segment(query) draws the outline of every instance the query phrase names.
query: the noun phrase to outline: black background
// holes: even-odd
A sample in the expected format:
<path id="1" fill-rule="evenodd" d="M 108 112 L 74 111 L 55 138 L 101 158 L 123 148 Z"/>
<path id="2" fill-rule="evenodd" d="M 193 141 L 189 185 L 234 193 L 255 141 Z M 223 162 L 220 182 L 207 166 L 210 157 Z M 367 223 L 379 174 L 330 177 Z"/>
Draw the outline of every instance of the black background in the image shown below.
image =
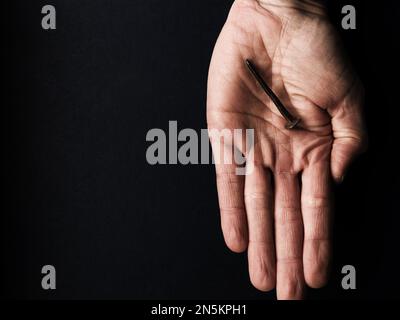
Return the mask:
<path id="1" fill-rule="evenodd" d="M 206 128 L 205 113 L 207 71 L 214 43 L 225 20 L 232 1 L 218 0 L 189 1 L 185 0 L 95 0 L 8 1 L 4 26 L 6 55 L 3 61 L 6 99 L 2 108 L 6 163 L 3 168 L 5 195 L 1 234 L 2 244 L 2 296 L 6 298 L 63 299 L 104 298 L 123 299 L 272 299 L 275 293 L 262 293 L 253 288 L 248 280 L 246 254 L 233 254 L 225 247 L 220 228 L 213 166 L 149 166 L 146 161 L 146 132 L 152 128 L 168 129 L 168 121 L 177 119 L 179 128 Z M 350 55 L 367 89 L 366 109 L 370 139 L 370 150 L 354 164 L 344 183 L 336 191 L 335 253 L 331 281 L 325 289 L 310 291 L 310 298 L 369 298 L 398 297 L 400 263 L 398 258 L 400 238 L 398 153 L 399 126 L 397 122 L 399 86 L 399 25 L 400 11 L 394 1 L 385 0 L 368 4 L 364 1 L 330 1 L 330 10 L 333 22 L 342 34 Z M 341 9 L 344 4 L 354 4 L 357 9 L 357 31 L 340 30 Z M 341 267 L 348 263 L 357 268 L 357 291 L 344 291 L 341 287 Z M 41 28 L 41 7 L 46 4 L 55 5 L 57 12 L 57 30 L 46 31 Z M 57 271 L 57 290 L 44 291 L 41 287 L 41 266 L 53 264 Z"/>

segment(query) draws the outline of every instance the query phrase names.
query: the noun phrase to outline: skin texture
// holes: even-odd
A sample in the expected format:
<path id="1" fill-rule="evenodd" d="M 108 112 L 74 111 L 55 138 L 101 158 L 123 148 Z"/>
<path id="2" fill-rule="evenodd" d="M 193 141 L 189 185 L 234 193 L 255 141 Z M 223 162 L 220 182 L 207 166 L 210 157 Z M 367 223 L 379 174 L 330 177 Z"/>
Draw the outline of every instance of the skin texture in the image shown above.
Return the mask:
<path id="1" fill-rule="evenodd" d="M 251 128 L 255 130 L 255 141 L 253 153 L 240 149 L 247 159 L 255 164 L 251 174 L 244 176 L 236 175 L 234 164 L 216 164 L 216 170 L 222 229 L 227 246 L 234 252 L 243 252 L 247 249 L 250 279 L 253 285 L 260 290 L 267 291 L 276 287 L 278 299 L 303 299 L 306 285 L 315 288 L 323 286 L 328 279 L 331 245 L 332 198 L 331 191 L 331 181 L 341 182 L 349 165 L 356 155 L 365 150 L 366 138 L 362 114 L 364 90 L 361 83 L 348 62 L 337 34 L 326 18 L 323 7 L 311 1 L 280 0 L 259 2 L 254 0 L 236 0 L 216 44 L 209 70 L 207 116 L 209 129 L 242 129 Z M 300 128 L 295 130 L 285 130 L 285 121 L 245 67 L 244 59 L 250 59 L 262 76 L 292 114 L 301 118 Z M 216 140 L 211 139 L 214 154 L 218 153 Z M 225 141 L 225 148 L 229 148 L 229 142 Z"/>

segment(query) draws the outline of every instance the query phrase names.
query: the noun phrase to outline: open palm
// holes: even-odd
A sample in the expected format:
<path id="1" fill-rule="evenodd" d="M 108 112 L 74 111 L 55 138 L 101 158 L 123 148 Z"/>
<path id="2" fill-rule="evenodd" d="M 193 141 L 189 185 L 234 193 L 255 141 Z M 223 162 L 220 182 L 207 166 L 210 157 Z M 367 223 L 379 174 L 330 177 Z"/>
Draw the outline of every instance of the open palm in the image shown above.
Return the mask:
<path id="1" fill-rule="evenodd" d="M 305 284 L 316 288 L 324 285 L 327 279 L 330 251 L 331 192 L 330 188 L 331 180 L 341 181 L 350 162 L 365 147 L 365 133 L 361 114 L 363 87 L 344 56 L 338 37 L 319 6 L 314 5 L 298 6 L 303 2 L 295 0 L 284 2 L 286 6 L 281 6 L 279 0 L 272 4 L 268 1 L 236 0 L 215 47 L 209 72 L 207 112 L 209 129 L 255 129 L 255 143 L 251 155 L 244 153 L 255 166 L 251 174 L 244 176 L 237 175 L 233 164 L 217 164 L 217 181 L 223 233 L 228 247 L 237 253 L 248 249 L 249 271 L 253 285 L 263 291 L 271 290 L 276 286 L 278 299 L 303 298 Z M 294 130 L 285 129 L 286 122 L 272 102 L 257 84 L 245 66 L 245 59 L 250 59 L 266 81 L 290 112 L 301 119 L 300 125 Z M 211 140 L 215 152 L 215 141 Z"/>

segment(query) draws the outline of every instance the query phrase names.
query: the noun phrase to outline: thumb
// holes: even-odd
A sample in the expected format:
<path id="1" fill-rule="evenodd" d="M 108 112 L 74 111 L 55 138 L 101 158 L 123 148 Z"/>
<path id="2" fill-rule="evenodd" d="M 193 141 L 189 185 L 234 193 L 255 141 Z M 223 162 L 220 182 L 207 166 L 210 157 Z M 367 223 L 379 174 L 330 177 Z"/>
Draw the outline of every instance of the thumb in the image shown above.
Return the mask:
<path id="1" fill-rule="evenodd" d="M 362 109 L 364 98 L 364 90 L 361 84 L 357 82 L 338 106 L 328 110 L 332 117 L 332 127 L 334 139 L 331 154 L 331 171 L 333 179 L 338 183 L 342 182 L 349 166 L 358 155 L 366 150 L 367 144 L 367 137 Z"/>
<path id="2" fill-rule="evenodd" d="M 341 183 L 344 179 L 349 166 L 358 155 L 364 151 L 363 142 L 357 139 L 349 138 L 339 138 L 334 140 L 331 156 L 331 173 L 333 178 L 336 183 Z"/>

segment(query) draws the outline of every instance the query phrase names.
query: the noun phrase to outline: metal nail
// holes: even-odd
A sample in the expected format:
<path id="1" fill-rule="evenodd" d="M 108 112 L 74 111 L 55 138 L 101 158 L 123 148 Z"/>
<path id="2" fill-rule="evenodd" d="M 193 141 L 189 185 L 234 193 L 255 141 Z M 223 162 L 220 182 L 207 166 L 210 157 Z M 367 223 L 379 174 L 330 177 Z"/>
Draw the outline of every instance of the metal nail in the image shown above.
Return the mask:
<path id="1" fill-rule="evenodd" d="M 251 73 L 265 92 L 273 102 L 283 117 L 286 119 L 287 123 L 285 127 L 287 129 L 294 129 L 299 123 L 302 120 L 293 116 L 287 109 L 260 75 L 250 60 L 246 58 L 245 62 L 247 67 Z"/>

